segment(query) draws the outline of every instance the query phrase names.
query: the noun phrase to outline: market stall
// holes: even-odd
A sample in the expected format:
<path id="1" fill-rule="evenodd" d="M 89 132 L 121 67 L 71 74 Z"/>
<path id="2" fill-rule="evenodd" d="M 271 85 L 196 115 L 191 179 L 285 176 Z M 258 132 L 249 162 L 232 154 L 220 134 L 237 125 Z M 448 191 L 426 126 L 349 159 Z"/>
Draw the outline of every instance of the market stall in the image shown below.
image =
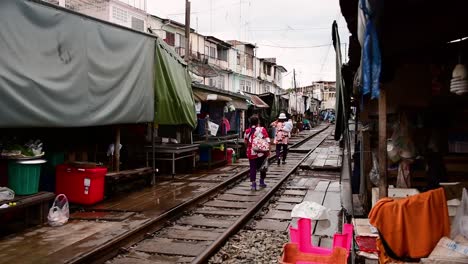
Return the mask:
<path id="1" fill-rule="evenodd" d="M 358 101 L 354 104 L 358 109 L 358 136 L 354 145 L 355 153 L 352 173 L 353 191 L 360 196 L 366 208 L 371 210 L 370 221 L 378 230 L 377 245 L 380 263 L 389 263 L 393 261 L 417 262 L 422 258 L 431 263 L 436 260 L 459 264 L 454 250 L 449 250 L 441 254 L 440 248 L 450 243 L 456 247 L 467 247 L 466 239 L 448 230 L 461 230 L 456 217 L 466 217 L 466 213 L 457 209 L 463 208 L 462 189 L 468 185 L 466 177 L 468 161 L 464 147 L 468 133 L 466 108 L 467 104 L 468 84 L 466 67 L 468 51 L 467 38 L 468 34 L 463 11 L 467 8 L 468 2 L 455 1 L 428 1 L 422 6 L 412 1 L 386 1 L 384 5 L 363 1 L 340 1 L 342 11 L 351 34 L 348 64 L 344 65 L 337 59 L 337 101 L 335 138 L 347 140 L 350 147 L 348 118 L 350 118 L 351 98 Z M 337 57 L 341 59 L 339 38 L 335 22 L 333 36 Z M 391 196 L 394 192 L 409 193 L 403 197 Z M 412 223 L 417 229 L 407 229 L 407 223 Z M 462 256 L 461 260 L 466 262 L 467 256 Z M 423 238 L 424 233 L 432 235 Z"/>
<path id="2" fill-rule="evenodd" d="M 193 84 L 194 95 L 197 106 L 198 125 L 194 133 L 194 142 L 200 145 L 200 151 L 199 155 L 200 165 L 206 165 L 210 167 L 216 164 L 228 162 L 232 161 L 232 155 L 239 152 L 240 148 L 240 137 L 244 128 L 242 120 L 245 118 L 245 111 L 247 107 L 246 97 L 239 94 L 230 93 L 213 88 L 198 84 Z"/>
<path id="3" fill-rule="evenodd" d="M 145 129 L 152 123 L 158 124 L 195 126 L 193 97 L 190 87 L 186 65 L 177 60 L 178 56 L 161 41 L 154 36 L 105 22 L 53 5 L 36 1 L 10 1 L 0 1 L 0 33 L 4 45 L 0 45 L 0 103 L 4 108 L 0 115 L 0 126 L 2 133 L 0 140 L 0 158 L 9 162 L 0 162 L 0 185 L 9 186 L 18 195 L 32 196 L 43 190 L 68 194 L 69 201 L 77 203 L 98 202 L 104 198 L 104 184 L 107 174 L 115 180 L 120 175 L 138 175 L 144 172 L 153 176 L 153 183 L 156 169 L 154 161 L 150 169 L 138 167 L 144 165 L 144 156 L 138 165 L 133 158 L 144 152 L 146 138 L 155 145 L 151 130 Z M 44 177 L 62 182 L 56 186 L 39 184 Z M 57 165 L 67 163 L 67 168 L 56 173 Z M 16 205 L 5 203 L 0 205 L 7 208 Z M 16 204 L 24 204 L 18 200 L 14 200 Z"/>

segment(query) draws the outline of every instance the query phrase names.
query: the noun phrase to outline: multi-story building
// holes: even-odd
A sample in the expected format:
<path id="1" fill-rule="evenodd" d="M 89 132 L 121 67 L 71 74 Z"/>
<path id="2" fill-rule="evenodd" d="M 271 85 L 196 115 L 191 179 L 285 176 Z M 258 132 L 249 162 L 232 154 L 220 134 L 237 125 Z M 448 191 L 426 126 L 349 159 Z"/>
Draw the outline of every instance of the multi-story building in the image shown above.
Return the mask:
<path id="1" fill-rule="evenodd" d="M 244 92 L 254 94 L 260 94 L 271 93 L 277 95 L 281 94 L 282 77 L 286 69 L 282 66 L 276 64 L 276 58 L 258 58 L 255 54 L 256 46 L 252 44 L 235 40 L 224 41 L 213 36 L 204 36 L 190 29 L 190 68 L 194 81 L 223 90 L 237 93 Z M 186 53 L 185 25 L 176 21 L 147 14 L 146 9 L 146 0 L 44 0 L 48 2 L 57 4 L 81 13 L 123 26 L 159 36 L 183 58 Z"/>
<path id="2" fill-rule="evenodd" d="M 334 109 L 336 102 L 336 82 L 332 81 L 316 81 L 312 85 L 300 88 L 306 94 L 322 102 L 321 109 Z"/>
<path id="3" fill-rule="evenodd" d="M 80 13 L 113 23 L 140 31 L 146 31 L 146 19 L 147 15 L 146 10 L 146 0 L 43 0 L 46 2 L 59 5 Z"/>

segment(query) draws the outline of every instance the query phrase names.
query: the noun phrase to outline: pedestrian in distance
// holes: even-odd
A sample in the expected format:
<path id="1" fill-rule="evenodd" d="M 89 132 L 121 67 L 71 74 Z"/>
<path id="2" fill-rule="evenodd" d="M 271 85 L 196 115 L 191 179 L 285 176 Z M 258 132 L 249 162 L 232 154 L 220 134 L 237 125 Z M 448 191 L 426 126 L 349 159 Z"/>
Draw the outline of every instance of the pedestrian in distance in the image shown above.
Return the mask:
<path id="1" fill-rule="evenodd" d="M 244 138 L 244 141 L 247 147 L 247 156 L 249 160 L 250 172 L 249 172 L 251 184 L 251 190 L 257 190 L 256 177 L 257 171 L 260 171 L 260 178 L 259 187 L 264 188 L 266 187 L 265 181 L 266 175 L 266 169 L 261 168 L 267 166 L 267 159 L 270 153 L 269 145 L 270 143 L 270 139 L 268 133 L 266 129 L 260 125 L 258 116 L 254 115 L 249 119 L 251 127 L 246 130 Z"/>
<path id="2" fill-rule="evenodd" d="M 282 149 L 282 164 L 286 164 L 287 153 L 288 149 L 288 145 L 290 130 L 288 131 L 287 121 L 287 117 L 285 113 L 281 113 L 276 121 L 272 122 L 270 126 L 274 127 L 275 129 L 275 135 L 274 142 L 273 142 L 276 146 L 276 152 L 277 164 L 280 165 L 281 159 L 280 155 Z"/>

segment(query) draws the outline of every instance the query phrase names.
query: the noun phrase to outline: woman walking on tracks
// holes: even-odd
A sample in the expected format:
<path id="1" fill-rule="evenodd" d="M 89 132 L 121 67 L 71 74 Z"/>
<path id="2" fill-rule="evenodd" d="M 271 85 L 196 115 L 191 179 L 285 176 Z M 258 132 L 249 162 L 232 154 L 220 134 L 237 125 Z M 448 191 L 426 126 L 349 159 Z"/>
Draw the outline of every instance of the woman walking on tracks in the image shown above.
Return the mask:
<path id="1" fill-rule="evenodd" d="M 286 162 L 288 147 L 289 132 L 290 132 L 286 126 L 287 117 L 285 113 L 281 113 L 276 121 L 272 122 L 271 126 L 275 128 L 275 133 L 274 144 L 276 144 L 276 152 L 277 164 L 280 165 L 280 161 L 281 148 L 283 149 L 282 162 L 284 164 L 286 164 Z"/>
<path id="2" fill-rule="evenodd" d="M 265 181 L 266 175 L 266 169 L 262 168 L 266 165 L 266 161 L 270 151 L 270 146 L 269 144 L 270 140 L 266 129 L 259 125 L 259 117 L 255 115 L 250 118 L 250 123 L 251 127 L 246 130 L 244 140 L 247 147 L 247 156 L 249 160 L 250 172 L 251 190 L 257 190 L 256 180 L 256 176 L 257 170 L 260 170 L 260 180 L 259 185 L 262 189 L 266 187 Z"/>

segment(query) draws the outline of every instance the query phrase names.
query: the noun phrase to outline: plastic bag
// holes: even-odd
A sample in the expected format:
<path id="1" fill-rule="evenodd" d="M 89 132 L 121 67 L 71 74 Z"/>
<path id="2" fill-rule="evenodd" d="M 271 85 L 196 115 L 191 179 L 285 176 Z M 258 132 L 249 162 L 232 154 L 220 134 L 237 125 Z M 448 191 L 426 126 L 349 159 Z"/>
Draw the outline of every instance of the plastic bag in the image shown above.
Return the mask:
<path id="1" fill-rule="evenodd" d="M 14 191 L 6 187 L 0 187 L 0 201 L 5 201 L 14 199 L 15 195 Z"/>
<path id="2" fill-rule="evenodd" d="M 451 238 L 453 239 L 459 235 L 463 235 L 467 240 L 468 238 L 468 192 L 466 188 L 464 188 L 463 191 L 461 203 L 457 210 L 457 214 L 453 220 L 451 230 Z"/>
<path id="3" fill-rule="evenodd" d="M 373 166 L 370 172 L 369 171 L 369 176 L 372 183 L 376 186 L 378 186 L 379 185 L 380 177 L 379 173 L 377 155 L 374 153 L 372 153 L 372 156 Z"/>
<path id="4" fill-rule="evenodd" d="M 68 222 L 69 216 L 69 206 L 67 197 L 63 194 L 61 194 L 56 197 L 52 206 L 49 211 L 48 218 L 48 222 L 50 226 L 59 226 L 63 225 Z"/>
<path id="5" fill-rule="evenodd" d="M 292 131 L 293 127 L 293 125 L 292 120 L 287 120 L 289 121 L 285 122 L 284 126 L 283 131 L 288 132 L 288 133 Z"/>
<path id="6" fill-rule="evenodd" d="M 299 204 L 295 205 L 291 213 L 291 217 L 296 218 L 306 218 L 314 220 L 326 220 L 330 217 L 328 216 L 329 209 L 315 202 L 306 201 Z"/>
<path id="7" fill-rule="evenodd" d="M 268 170 L 269 162 L 268 164 L 268 160 L 266 157 L 260 168 L 259 169 L 260 172 L 267 172 Z"/>

